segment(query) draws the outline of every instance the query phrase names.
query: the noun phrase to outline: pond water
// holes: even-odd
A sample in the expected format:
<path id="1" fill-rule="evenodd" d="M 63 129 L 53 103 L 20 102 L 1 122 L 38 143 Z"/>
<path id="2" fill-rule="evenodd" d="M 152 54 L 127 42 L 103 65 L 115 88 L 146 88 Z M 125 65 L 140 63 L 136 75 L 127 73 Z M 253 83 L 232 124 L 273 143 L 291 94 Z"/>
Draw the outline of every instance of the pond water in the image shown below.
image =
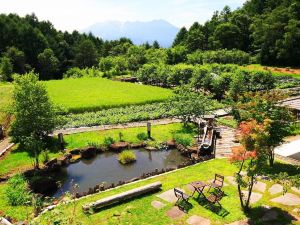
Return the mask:
<path id="1" fill-rule="evenodd" d="M 54 196 L 57 197 L 70 190 L 73 182 L 79 185 L 77 192 L 81 193 L 89 191 L 88 189 L 104 182 L 108 184 L 114 183 L 116 184 L 120 181 L 126 181 L 136 177 L 138 177 L 145 173 L 153 172 L 156 168 L 160 170 L 177 166 L 189 160 L 188 158 L 181 155 L 177 149 L 171 150 L 149 151 L 144 149 L 133 150 L 136 155 L 136 162 L 125 165 L 120 164 L 117 158 L 118 153 L 106 152 L 98 155 L 94 158 L 89 160 L 83 159 L 74 164 L 70 164 L 67 168 L 62 168 L 62 173 L 65 179 L 61 180 L 62 184 L 61 188 L 56 192 Z"/>

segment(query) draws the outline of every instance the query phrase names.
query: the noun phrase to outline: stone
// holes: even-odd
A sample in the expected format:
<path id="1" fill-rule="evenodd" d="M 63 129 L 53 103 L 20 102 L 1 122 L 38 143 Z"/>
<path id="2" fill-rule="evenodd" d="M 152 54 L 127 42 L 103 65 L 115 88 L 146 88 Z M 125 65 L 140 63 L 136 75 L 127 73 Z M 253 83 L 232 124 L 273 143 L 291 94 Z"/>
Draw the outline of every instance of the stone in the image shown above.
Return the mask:
<path id="1" fill-rule="evenodd" d="M 253 204 L 257 202 L 262 198 L 262 194 L 254 192 L 252 192 L 251 195 L 250 199 L 250 203 Z M 243 195 L 243 197 L 245 200 L 248 196 L 248 191 L 242 191 Z"/>
<path id="2" fill-rule="evenodd" d="M 129 147 L 129 143 L 127 142 L 117 142 L 115 143 L 114 143 L 109 146 L 111 150 L 118 151 L 122 151 L 120 150 L 127 149 Z"/>
<path id="3" fill-rule="evenodd" d="M 226 224 L 227 225 L 249 225 L 249 223 L 247 219 L 246 220 L 242 220 L 233 222 L 234 223 Z"/>
<path id="4" fill-rule="evenodd" d="M 264 215 L 263 214 L 262 221 L 269 221 L 276 220 L 278 216 L 278 215 L 277 211 L 273 209 L 270 209 L 268 210 L 267 211 Z"/>
<path id="5" fill-rule="evenodd" d="M 269 191 L 269 193 L 273 195 L 283 192 L 283 186 L 279 184 L 275 184 L 271 186 L 268 191 Z"/>
<path id="6" fill-rule="evenodd" d="M 278 203 L 289 206 L 299 205 L 300 203 L 300 199 L 297 195 L 289 193 L 287 193 L 284 195 L 270 200 L 270 201 Z"/>
<path id="7" fill-rule="evenodd" d="M 166 144 L 168 147 L 168 148 L 172 149 L 170 148 L 175 148 L 176 146 L 176 144 L 174 140 L 168 140 L 166 143 Z"/>
<path id="8" fill-rule="evenodd" d="M 196 215 L 192 215 L 194 216 L 189 217 L 187 221 L 187 224 L 192 225 L 208 225 L 212 224 L 209 222 L 211 221 L 207 219 Z"/>
<path id="9" fill-rule="evenodd" d="M 130 148 L 132 149 L 141 148 L 145 147 L 147 145 L 143 142 L 139 143 L 133 144 L 130 144 Z"/>
<path id="10" fill-rule="evenodd" d="M 299 194 L 300 194 L 300 189 L 295 187 L 292 187 L 291 190 Z"/>
<path id="11" fill-rule="evenodd" d="M 300 215 L 300 208 L 296 208 L 292 210 L 293 212 Z"/>
<path id="12" fill-rule="evenodd" d="M 149 146 L 145 147 L 146 150 L 151 151 L 156 151 L 157 149 L 157 148 Z"/>
<path id="13" fill-rule="evenodd" d="M 170 203 L 174 203 L 178 200 L 177 199 L 174 193 L 174 189 L 171 189 L 167 191 L 162 193 L 159 195 L 156 196 Z M 178 189 L 182 191 L 184 190 Z"/>
<path id="14" fill-rule="evenodd" d="M 94 147 L 86 147 L 88 148 L 81 149 L 80 154 L 81 152 L 81 157 L 85 159 L 89 159 L 94 157 L 97 153 L 97 149 Z"/>
<path id="15" fill-rule="evenodd" d="M 176 219 L 180 218 L 186 214 L 181 210 L 180 211 L 179 207 L 175 206 L 173 207 L 168 211 L 167 210 L 166 215 L 172 219 Z"/>
<path id="16" fill-rule="evenodd" d="M 151 203 L 152 207 L 154 207 L 156 209 L 160 209 L 166 206 L 167 205 L 159 201 L 152 201 Z"/>
<path id="17" fill-rule="evenodd" d="M 226 178 L 228 182 L 232 185 L 237 185 L 237 184 L 234 177 L 232 176 L 227 176 Z"/>
<path id="18" fill-rule="evenodd" d="M 253 186 L 253 190 L 261 192 L 265 192 L 266 188 L 266 183 L 260 181 L 256 181 L 258 182 L 255 182 Z"/>

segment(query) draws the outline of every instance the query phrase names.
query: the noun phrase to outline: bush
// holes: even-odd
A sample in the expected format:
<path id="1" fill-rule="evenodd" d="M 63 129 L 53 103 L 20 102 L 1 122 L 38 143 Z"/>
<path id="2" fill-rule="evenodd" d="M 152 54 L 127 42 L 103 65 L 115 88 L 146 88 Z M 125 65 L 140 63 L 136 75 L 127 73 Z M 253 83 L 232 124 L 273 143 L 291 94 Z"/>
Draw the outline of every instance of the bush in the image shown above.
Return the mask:
<path id="1" fill-rule="evenodd" d="M 6 197 L 9 204 L 13 206 L 25 205 L 27 202 L 31 200 L 31 195 L 29 191 L 29 188 L 28 183 L 23 175 L 19 174 L 17 174 L 9 179 L 7 183 L 8 185 L 5 191 Z"/>
<path id="2" fill-rule="evenodd" d="M 177 144 L 180 144 L 186 147 L 191 146 L 193 142 L 193 138 L 188 134 L 176 133 L 178 134 L 174 134 L 173 138 Z"/>
<path id="3" fill-rule="evenodd" d="M 104 139 L 104 143 L 103 141 L 104 146 L 109 147 L 110 145 L 115 143 L 115 140 L 111 137 L 105 137 Z"/>
<path id="4" fill-rule="evenodd" d="M 120 153 L 119 153 L 118 157 L 118 161 L 122 164 L 128 164 L 133 162 L 136 161 L 136 156 L 134 152 L 130 150 L 126 150 L 124 151 Z"/>
<path id="5" fill-rule="evenodd" d="M 209 51 L 197 51 L 187 56 L 188 59 L 187 62 L 194 65 L 197 64 L 215 63 L 224 64 L 235 64 L 240 65 L 249 64 L 251 59 L 250 55 L 248 53 L 238 50 L 229 50 L 221 49 L 223 50 Z"/>
<path id="6" fill-rule="evenodd" d="M 74 78 L 91 77 L 102 77 L 103 75 L 103 73 L 99 70 L 95 68 L 91 68 L 81 69 L 77 67 L 74 67 L 70 69 L 63 74 L 63 78 Z"/>
<path id="7" fill-rule="evenodd" d="M 143 140 L 147 140 L 148 139 L 148 135 L 145 133 L 139 133 L 138 135 L 137 133 L 137 138 L 142 141 Z"/>

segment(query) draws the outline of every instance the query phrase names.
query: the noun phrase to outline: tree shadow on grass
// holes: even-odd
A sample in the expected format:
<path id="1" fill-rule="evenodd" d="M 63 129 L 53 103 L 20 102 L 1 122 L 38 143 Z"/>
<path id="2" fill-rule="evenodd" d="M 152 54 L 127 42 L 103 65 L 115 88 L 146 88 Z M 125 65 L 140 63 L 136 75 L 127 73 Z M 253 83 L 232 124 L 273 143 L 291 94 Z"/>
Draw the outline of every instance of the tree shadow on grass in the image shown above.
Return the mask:
<path id="1" fill-rule="evenodd" d="M 223 218 L 230 214 L 225 208 L 221 206 L 216 203 L 217 204 L 212 204 L 208 202 L 206 198 L 202 196 L 197 196 L 199 197 L 194 198 L 198 203 L 201 206 L 208 210 L 209 210 L 214 213 Z"/>
<path id="2" fill-rule="evenodd" d="M 59 141 L 56 137 L 48 137 L 45 142 L 46 142 L 45 147 L 42 149 L 45 150 L 47 149 L 50 153 L 59 153 L 61 151 Z M 14 150 L 11 152 L 14 153 L 28 152 L 28 153 L 30 157 L 34 157 L 34 155 L 32 151 L 26 151 L 26 150 L 23 145 L 18 144 Z"/>
<path id="3" fill-rule="evenodd" d="M 248 223 L 251 225 L 263 225 L 267 224 L 278 225 L 288 225 L 292 224 L 293 221 L 297 221 L 297 218 L 288 212 L 281 209 L 282 208 L 274 207 L 268 208 L 261 206 L 257 207 L 255 207 L 250 209 L 250 210 L 246 215 L 248 218 Z"/>
<path id="4" fill-rule="evenodd" d="M 300 173 L 300 167 L 290 164 L 280 162 L 276 161 L 275 163 L 274 161 L 274 165 L 273 167 L 267 166 L 263 168 L 263 170 L 264 174 L 269 175 L 279 174 L 281 172 L 285 172 L 290 176 L 296 175 Z"/>

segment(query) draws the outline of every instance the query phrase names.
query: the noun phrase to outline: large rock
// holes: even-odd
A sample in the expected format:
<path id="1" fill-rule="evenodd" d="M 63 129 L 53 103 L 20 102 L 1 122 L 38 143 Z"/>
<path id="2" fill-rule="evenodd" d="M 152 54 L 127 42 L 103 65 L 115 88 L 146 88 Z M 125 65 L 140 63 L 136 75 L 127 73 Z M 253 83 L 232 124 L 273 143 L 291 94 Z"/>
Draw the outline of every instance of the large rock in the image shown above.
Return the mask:
<path id="1" fill-rule="evenodd" d="M 81 157 L 85 159 L 89 159 L 94 157 L 97 153 L 97 149 L 94 147 L 88 147 L 84 149 L 81 149 L 80 154 L 81 152 Z"/>
<path id="2" fill-rule="evenodd" d="M 129 143 L 127 142 L 118 142 L 110 145 L 110 149 L 116 151 L 120 151 L 124 149 L 127 149 L 129 147 Z"/>
<path id="3" fill-rule="evenodd" d="M 298 205 L 300 204 L 300 199 L 297 195 L 289 193 L 286 193 L 286 194 L 276 198 L 269 200 L 272 202 L 274 202 L 289 206 L 293 206 Z"/>

